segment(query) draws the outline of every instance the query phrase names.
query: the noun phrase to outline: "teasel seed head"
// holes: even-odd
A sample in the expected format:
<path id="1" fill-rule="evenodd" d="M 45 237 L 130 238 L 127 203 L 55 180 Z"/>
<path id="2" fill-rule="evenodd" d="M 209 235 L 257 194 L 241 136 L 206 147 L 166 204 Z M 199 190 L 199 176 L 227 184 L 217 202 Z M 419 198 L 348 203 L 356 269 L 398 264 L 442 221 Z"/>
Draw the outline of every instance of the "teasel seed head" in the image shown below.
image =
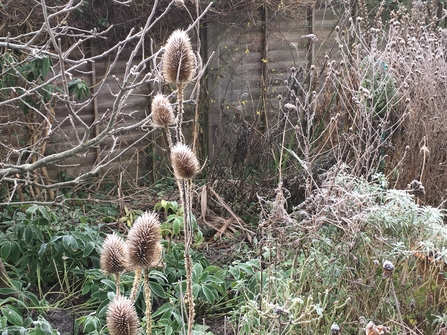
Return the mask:
<path id="1" fill-rule="evenodd" d="M 153 99 L 151 104 L 152 116 L 152 120 L 155 125 L 163 127 L 169 126 L 175 122 L 175 118 L 173 109 L 171 104 L 167 97 L 162 94 L 157 94 Z"/>
<path id="2" fill-rule="evenodd" d="M 171 163 L 174 171 L 175 179 L 180 180 L 191 179 L 197 175 L 200 169 L 200 165 L 196 156 L 188 146 L 180 142 L 175 144 L 171 151 Z"/>
<path id="3" fill-rule="evenodd" d="M 162 70 L 163 76 L 168 83 L 177 84 L 186 84 L 192 80 L 195 72 L 195 58 L 189 37 L 185 31 L 178 29 L 173 32 L 168 39 L 165 47 L 165 51 L 162 57 Z"/>
<path id="4" fill-rule="evenodd" d="M 117 295 L 109 304 L 107 310 L 106 317 L 106 321 L 107 325 L 110 335 L 134 335 L 138 334 L 139 322 L 138 316 L 134 306 L 130 299 L 120 295 Z"/>
<path id="5" fill-rule="evenodd" d="M 146 212 L 137 218 L 129 232 L 127 240 L 126 265 L 129 270 L 137 268 L 146 268 L 150 267 L 155 263 L 159 261 L 160 253 L 159 245 L 161 240 L 160 229 L 160 223 L 155 213 L 151 212 Z"/>
<path id="6" fill-rule="evenodd" d="M 114 233 L 106 236 L 106 237 L 102 245 L 102 250 L 100 258 L 100 266 L 106 275 L 115 274 L 119 274 L 125 270 L 125 250 L 126 246 L 124 241 L 121 237 Z"/>

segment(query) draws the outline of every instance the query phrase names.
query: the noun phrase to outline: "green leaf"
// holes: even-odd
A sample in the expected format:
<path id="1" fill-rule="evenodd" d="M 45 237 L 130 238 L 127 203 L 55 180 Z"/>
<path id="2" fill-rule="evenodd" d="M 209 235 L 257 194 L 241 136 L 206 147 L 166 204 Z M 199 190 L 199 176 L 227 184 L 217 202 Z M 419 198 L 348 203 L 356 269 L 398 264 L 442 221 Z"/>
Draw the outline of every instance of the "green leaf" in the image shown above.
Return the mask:
<path id="1" fill-rule="evenodd" d="M 24 231 L 24 238 L 25 244 L 29 246 L 32 243 L 34 234 L 33 233 L 33 228 L 30 226 L 26 226 L 25 230 Z"/>
<path id="2" fill-rule="evenodd" d="M 15 289 L 7 287 L 3 288 L 0 288 L 0 295 L 7 295 L 5 296 L 15 294 L 18 292 Z M 2 303 L 5 303 L 5 301 L 2 301 Z"/>
<path id="3" fill-rule="evenodd" d="M 92 283 L 87 283 L 82 287 L 81 294 L 84 295 L 85 295 L 90 292 L 91 284 Z"/>
<path id="4" fill-rule="evenodd" d="M 38 253 L 38 257 L 42 257 L 46 250 L 48 245 L 47 243 L 43 243 L 40 247 Z"/>
<path id="5" fill-rule="evenodd" d="M 87 243 L 84 248 L 83 257 L 86 257 L 90 255 L 94 249 L 95 247 L 95 243 L 90 241 L 90 242 Z"/>
<path id="6" fill-rule="evenodd" d="M 51 65 L 51 61 L 50 57 L 46 56 L 42 61 L 41 74 L 41 78 L 44 79 L 47 75 L 50 69 Z"/>
<path id="7" fill-rule="evenodd" d="M 193 270 L 192 279 L 194 282 L 198 282 L 201 277 L 203 272 L 203 268 L 201 264 L 200 263 L 196 263 L 195 265 L 194 263 Z"/>
<path id="8" fill-rule="evenodd" d="M 208 282 L 219 284 L 223 283 L 223 279 L 222 281 L 221 279 L 217 277 L 212 275 L 208 275 L 204 280 L 206 280 Z"/>
<path id="9" fill-rule="evenodd" d="M 21 251 L 19 246 L 17 243 L 13 242 L 12 243 L 11 247 L 10 258 L 11 262 L 16 263 L 19 259 L 21 255 Z"/>
<path id="10" fill-rule="evenodd" d="M 169 313 L 169 315 L 176 314 L 174 313 L 178 312 L 177 310 L 171 303 L 167 302 L 157 309 L 152 315 L 154 317 L 156 317 L 162 315 L 166 313 Z"/>
<path id="11" fill-rule="evenodd" d="M 173 220 L 173 233 L 174 235 L 178 235 L 180 232 L 182 227 L 182 223 L 183 223 L 181 219 L 177 217 Z"/>
<path id="12" fill-rule="evenodd" d="M 159 284 L 155 282 L 150 282 L 150 286 L 151 292 L 155 293 L 153 294 L 161 298 L 166 298 L 166 296 L 163 287 Z"/>
<path id="13" fill-rule="evenodd" d="M 6 241 L 2 246 L 0 251 L 1 257 L 4 260 L 8 260 L 8 256 L 10 255 L 12 248 L 13 243 L 9 241 Z"/>
<path id="14" fill-rule="evenodd" d="M 112 292 L 115 292 L 116 290 L 116 283 L 114 281 L 107 279 L 102 279 L 101 282 L 102 283 L 106 285 Z"/>
<path id="15" fill-rule="evenodd" d="M 77 250 L 79 246 L 78 243 L 75 238 L 71 235 L 64 235 L 62 239 L 62 243 L 64 247 L 66 250 L 75 251 Z"/>
<path id="16" fill-rule="evenodd" d="M 39 206 L 37 205 L 31 205 L 31 206 L 27 208 L 25 213 L 26 213 L 27 218 L 31 218 L 36 212 L 39 208 Z"/>
<path id="17" fill-rule="evenodd" d="M 7 306 L 0 309 L 0 310 L 4 317 L 5 316 L 10 323 L 17 326 L 22 326 L 23 324 L 23 320 L 20 314 L 16 311 L 8 306 Z"/>
<path id="18" fill-rule="evenodd" d="M 212 304 L 215 302 L 218 296 L 214 289 L 212 289 L 206 285 L 203 285 L 202 287 L 202 291 L 204 295 L 206 298 L 206 300 Z"/>
<path id="19" fill-rule="evenodd" d="M 33 305 L 33 307 L 35 307 L 39 306 L 39 301 L 36 295 L 30 292 L 24 292 L 20 294 L 30 301 Z"/>
<path id="20" fill-rule="evenodd" d="M 4 316 L 3 315 L 0 319 L 0 329 L 5 329 L 7 325 L 7 318 Z"/>
<path id="21" fill-rule="evenodd" d="M 193 288 L 193 294 L 194 298 L 198 298 L 197 297 L 201 289 L 201 285 L 197 284 L 193 284 L 192 290 Z"/>

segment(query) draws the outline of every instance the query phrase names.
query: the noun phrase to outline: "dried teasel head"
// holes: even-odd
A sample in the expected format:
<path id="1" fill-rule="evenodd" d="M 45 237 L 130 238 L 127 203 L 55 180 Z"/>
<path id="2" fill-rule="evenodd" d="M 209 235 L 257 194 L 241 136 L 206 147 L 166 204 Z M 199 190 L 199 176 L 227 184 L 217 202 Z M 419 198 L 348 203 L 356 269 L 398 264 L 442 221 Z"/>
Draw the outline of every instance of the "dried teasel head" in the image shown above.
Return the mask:
<path id="1" fill-rule="evenodd" d="M 394 270 L 394 266 L 391 261 L 386 260 L 383 264 L 383 276 L 384 278 L 388 278 L 392 276 Z"/>
<path id="2" fill-rule="evenodd" d="M 182 180 L 191 179 L 197 175 L 200 170 L 200 166 L 197 157 L 187 145 L 180 143 L 174 145 L 171 151 L 171 162 L 174 172 L 175 178 L 178 180 Z"/>
<path id="3" fill-rule="evenodd" d="M 189 37 L 185 31 L 177 29 L 173 32 L 168 39 L 165 47 L 165 51 L 162 57 L 162 71 L 164 79 L 169 83 L 176 84 L 186 84 L 191 81 L 195 73 L 195 58 Z"/>
<path id="4" fill-rule="evenodd" d="M 106 275 L 115 274 L 119 274 L 125 270 L 125 243 L 123 239 L 119 236 L 114 233 L 106 236 L 106 237 L 102 245 L 102 250 L 100 258 L 100 266 Z"/>
<path id="5" fill-rule="evenodd" d="M 175 118 L 174 113 L 172 106 L 167 97 L 162 94 L 157 94 L 153 99 L 151 104 L 152 116 L 152 120 L 155 125 L 163 127 L 169 126 L 175 122 Z"/>
<path id="6" fill-rule="evenodd" d="M 127 240 L 126 265 L 128 269 L 133 270 L 137 268 L 145 268 L 152 267 L 159 262 L 161 248 L 160 247 L 160 242 L 161 238 L 160 231 L 160 223 L 155 213 L 151 212 L 146 212 L 137 218 L 129 232 Z"/>
<path id="7" fill-rule="evenodd" d="M 139 322 L 138 316 L 134 306 L 130 299 L 120 295 L 117 295 L 109 304 L 107 310 L 106 317 L 106 321 L 107 325 L 110 335 L 134 335 L 138 334 Z"/>
<path id="8" fill-rule="evenodd" d="M 334 322 L 331 326 L 331 335 L 339 335 L 340 332 L 340 328 L 338 324 Z"/>

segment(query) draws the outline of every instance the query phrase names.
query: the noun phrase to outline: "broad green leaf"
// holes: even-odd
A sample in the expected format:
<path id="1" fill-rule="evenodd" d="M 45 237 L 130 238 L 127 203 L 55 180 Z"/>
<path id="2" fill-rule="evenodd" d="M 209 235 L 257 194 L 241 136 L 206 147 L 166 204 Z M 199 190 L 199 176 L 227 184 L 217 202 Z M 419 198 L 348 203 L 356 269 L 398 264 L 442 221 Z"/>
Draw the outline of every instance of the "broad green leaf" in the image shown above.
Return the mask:
<path id="1" fill-rule="evenodd" d="M 26 227 L 24 231 L 24 238 L 25 242 L 27 245 L 31 245 L 31 242 L 32 244 L 34 234 L 33 233 L 33 228 L 30 226 L 26 226 Z"/>
<path id="2" fill-rule="evenodd" d="M 212 304 L 215 302 L 218 296 L 215 290 L 211 288 L 206 285 L 203 285 L 202 287 L 202 291 L 204 295 L 206 298 L 206 300 Z"/>
<path id="3" fill-rule="evenodd" d="M 94 249 L 95 247 L 95 243 L 90 241 L 91 242 L 89 242 L 85 245 L 83 253 L 83 257 L 86 257 L 90 255 Z"/>
<path id="4" fill-rule="evenodd" d="M 81 294 L 84 295 L 85 295 L 90 292 L 91 284 L 92 283 L 87 283 L 82 287 Z"/>
<path id="5" fill-rule="evenodd" d="M 77 250 L 79 246 L 78 243 L 75 238 L 71 235 L 64 235 L 62 239 L 62 243 L 65 249 L 68 250 L 75 251 Z"/>
<path id="6" fill-rule="evenodd" d="M 4 260 L 8 260 L 8 258 L 10 254 L 12 249 L 12 245 L 13 243 L 9 241 L 6 241 L 2 246 L 0 251 L 1 257 Z"/>
<path id="7" fill-rule="evenodd" d="M 193 290 L 193 294 L 194 298 L 197 298 L 201 289 L 201 285 L 197 284 L 193 284 L 192 288 Z"/>
<path id="8" fill-rule="evenodd" d="M 47 243 L 43 243 L 40 247 L 38 252 L 38 256 L 41 257 L 42 257 L 46 250 L 48 245 Z"/>
<path id="9" fill-rule="evenodd" d="M 194 263 L 193 270 L 192 279 L 194 282 L 198 282 L 201 277 L 203 272 L 203 268 L 201 264 L 200 263 L 196 263 L 195 265 Z"/>
<path id="10" fill-rule="evenodd" d="M 155 282 L 150 282 L 150 286 L 151 292 L 155 293 L 153 294 L 161 298 L 166 298 L 166 296 L 162 286 L 159 284 Z"/>
<path id="11" fill-rule="evenodd" d="M 107 279 L 102 279 L 101 282 L 102 283 L 106 285 L 111 291 L 115 292 L 116 288 L 116 285 L 114 281 Z"/>
<path id="12" fill-rule="evenodd" d="M 5 316 L 10 323 L 17 326 L 22 326 L 23 324 L 23 320 L 20 314 L 18 313 L 13 309 L 8 306 L 4 307 L 3 306 L 0 310 L 3 315 L 4 316 Z"/>
<path id="13" fill-rule="evenodd" d="M 0 288 L 0 295 L 10 295 L 15 294 L 18 292 L 15 289 L 7 287 L 3 288 Z M 2 304 L 6 303 L 5 302 L 3 299 Z"/>
<path id="14" fill-rule="evenodd" d="M 173 233 L 174 235 L 178 235 L 179 234 L 181 230 L 182 224 L 181 220 L 179 218 L 175 218 L 177 219 L 174 219 L 173 224 Z"/>

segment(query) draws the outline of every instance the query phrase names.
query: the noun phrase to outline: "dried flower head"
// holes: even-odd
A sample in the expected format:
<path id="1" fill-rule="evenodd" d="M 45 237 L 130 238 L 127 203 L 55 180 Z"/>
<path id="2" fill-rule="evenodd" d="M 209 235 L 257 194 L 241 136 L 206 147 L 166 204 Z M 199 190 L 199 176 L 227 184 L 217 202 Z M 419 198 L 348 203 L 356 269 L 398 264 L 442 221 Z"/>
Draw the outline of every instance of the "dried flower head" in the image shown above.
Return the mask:
<path id="1" fill-rule="evenodd" d="M 331 326 L 331 335 L 339 335 L 340 329 L 339 325 L 334 322 Z"/>
<path id="2" fill-rule="evenodd" d="M 391 277 L 394 270 L 394 266 L 391 261 L 386 260 L 383 264 L 383 276 L 384 278 L 388 278 Z"/>
<path id="3" fill-rule="evenodd" d="M 152 116 L 152 120 L 155 125 L 165 127 L 175 122 L 175 118 L 174 113 L 172 106 L 167 97 L 162 94 L 157 94 L 153 99 L 151 104 Z"/>
<path id="4" fill-rule="evenodd" d="M 200 169 L 200 166 L 197 157 L 187 145 L 180 143 L 174 145 L 171 151 L 171 163 L 173 167 L 174 171 L 175 178 L 179 180 L 191 179 L 196 176 Z"/>
<path id="5" fill-rule="evenodd" d="M 127 240 L 127 246 L 126 259 L 127 267 L 130 269 L 151 267 L 155 263 L 159 262 L 160 252 L 160 248 L 159 246 L 161 238 L 160 231 L 160 224 L 156 214 L 152 212 L 146 212 L 137 218 L 129 232 Z"/>
<path id="6" fill-rule="evenodd" d="M 166 81 L 173 84 L 186 84 L 192 80 L 195 72 L 195 57 L 192 49 L 191 42 L 186 32 L 178 29 L 173 32 L 168 39 L 165 47 L 165 51 L 162 57 L 162 69 L 163 75 Z"/>
<path id="7" fill-rule="evenodd" d="M 106 321 L 107 325 L 110 335 L 135 335 L 138 333 L 139 321 L 135 308 L 131 300 L 123 296 L 117 295 L 109 304 L 107 310 L 106 317 Z"/>
<path id="8" fill-rule="evenodd" d="M 381 325 L 376 326 L 371 320 L 367 325 L 364 330 L 366 335 L 381 335 L 390 333 L 390 331 L 388 327 Z"/>
<path id="9" fill-rule="evenodd" d="M 100 258 L 100 266 L 106 275 L 113 274 L 119 274 L 125 270 L 125 243 L 123 239 L 119 236 L 114 233 L 106 236 L 102 246 L 102 250 Z"/>

